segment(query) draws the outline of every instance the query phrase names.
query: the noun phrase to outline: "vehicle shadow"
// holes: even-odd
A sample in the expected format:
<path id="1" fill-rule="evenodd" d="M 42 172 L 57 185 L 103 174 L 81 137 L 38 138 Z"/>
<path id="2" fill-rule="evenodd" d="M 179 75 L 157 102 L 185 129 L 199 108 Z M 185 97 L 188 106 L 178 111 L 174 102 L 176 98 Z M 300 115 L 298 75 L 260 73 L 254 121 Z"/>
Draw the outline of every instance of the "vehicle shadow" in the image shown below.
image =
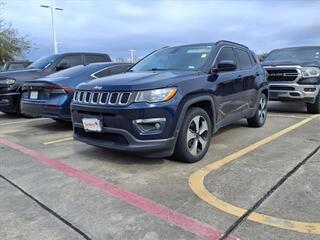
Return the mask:
<path id="1" fill-rule="evenodd" d="M 124 152 L 113 150 L 106 149 L 90 146 L 89 145 L 89 149 L 87 148 L 82 150 L 78 153 L 82 156 L 94 159 L 96 161 L 105 162 L 109 162 L 117 164 L 126 165 L 158 165 L 162 164 L 167 160 L 163 158 L 146 158 L 142 156 L 132 154 L 128 154 Z"/>
<path id="2" fill-rule="evenodd" d="M 72 130 L 72 123 L 70 122 L 57 122 L 53 120 L 50 122 L 36 124 L 38 125 L 36 127 L 42 130 L 53 132 L 59 132 L 68 131 Z"/>
<path id="3" fill-rule="evenodd" d="M 268 107 L 268 112 L 275 113 L 287 113 L 304 114 L 308 114 L 307 112 L 306 105 L 305 103 L 297 102 L 274 102 L 270 101 Z"/>
<path id="4" fill-rule="evenodd" d="M 11 114 L 7 114 L 0 112 L 0 120 L 12 120 L 23 119 L 27 119 L 25 118 L 21 115 L 19 114 L 13 114 L 15 113 Z"/>

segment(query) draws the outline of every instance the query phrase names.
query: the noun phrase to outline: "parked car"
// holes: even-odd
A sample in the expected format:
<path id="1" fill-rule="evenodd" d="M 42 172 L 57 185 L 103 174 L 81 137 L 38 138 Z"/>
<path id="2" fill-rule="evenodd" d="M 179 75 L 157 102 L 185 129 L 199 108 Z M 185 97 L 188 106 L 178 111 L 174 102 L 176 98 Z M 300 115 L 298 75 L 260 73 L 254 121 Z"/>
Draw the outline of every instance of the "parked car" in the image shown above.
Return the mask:
<path id="1" fill-rule="evenodd" d="M 199 44 L 163 48 L 152 53 L 133 66 L 127 73 L 98 79 L 78 85 L 72 104 L 72 114 L 74 130 L 74 139 L 96 146 L 140 154 L 146 157 L 167 157 L 172 155 L 175 159 L 190 163 L 198 161 L 205 155 L 209 147 L 212 134 L 220 128 L 243 118 L 248 119 L 248 124 L 253 127 L 260 127 L 264 125 L 267 116 L 268 86 L 266 75 L 255 54 L 246 47 L 236 43 L 225 41 L 219 41 L 215 43 Z"/>
<path id="2" fill-rule="evenodd" d="M 7 71 L 18 70 L 23 69 L 29 66 L 32 62 L 28 61 L 20 60 L 22 61 L 7 61 L 0 63 L 0 72 L 3 71 Z"/>
<path id="3" fill-rule="evenodd" d="M 56 54 L 48 56 L 41 58 L 30 65 L 26 69 L 15 71 L 0 72 L 0 111 L 7 113 L 20 113 L 20 106 L 21 88 L 23 84 L 26 80 L 33 80 L 39 78 L 44 77 L 55 72 L 69 68 L 78 65 L 85 65 L 90 63 L 99 62 L 109 62 L 111 61 L 110 57 L 106 54 L 94 53 L 65 53 L 61 54 Z"/>
<path id="4" fill-rule="evenodd" d="M 70 121 L 71 119 L 70 106 L 73 96 L 75 88 L 80 83 L 107 76 L 125 72 L 133 64 L 125 63 L 110 63 L 94 63 L 84 66 L 79 65 L 50 75 L 44 78 L 28 81 L 26 81 L 22 88 L 21 108 L 21 112 L 26 115 L 36 117 L 45 117 L 52 118 L 58 121 Z"/>
<path id="5" fill-rule="evenodd" d="M 316 114 L 320 114 L 320 46 L 312 46 L 310 47 L 299 47 L 279 49 L 271 51 L 263 63 L 262 63 L 268 74 L 268 79 L 270 83 L 270 100 L 281 101 L 297 101 L 306 103 L 308 112 Z"/>

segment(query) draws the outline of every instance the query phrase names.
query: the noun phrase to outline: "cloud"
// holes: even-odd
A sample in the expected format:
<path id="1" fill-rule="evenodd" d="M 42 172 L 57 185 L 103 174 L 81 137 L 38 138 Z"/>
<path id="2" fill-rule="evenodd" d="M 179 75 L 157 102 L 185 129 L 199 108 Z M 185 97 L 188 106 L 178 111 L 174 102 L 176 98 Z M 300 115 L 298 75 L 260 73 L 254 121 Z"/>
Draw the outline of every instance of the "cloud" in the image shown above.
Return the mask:
<path id="1" fill-rule="evenodd" d="M 168 45 L 202 42 L 211 42 L 221 39 L 233 40 L 244 44 L 258 52 L 264 52 L 272 49 L 296 45 L 318 44 L 320 40 L 319 25 L 317 21 L 320 7 L 320 1 L 231 1 L 194 1 L 190 0 L 154 1 L 141 0 L 135 1 L 70 0 L 60 1 L 56 0 L 55 4 L 65 10 L 56 13 L 56 24 L 58 40 L 61 43 L 59 47 L 61 51 L 100 51 L 109 53 L 113 57 L 129 55 L 128 49 L 137 49 L 136 54 L 142 56 L 155 49 Z M 28 34 L 30 39 L 34 41 L 38 48 L 30 53 L 29 57 L 33 59 L 52 52 L 51 20 L 49 10 L 41 8 L 39 1 L 24 0 L 26 1 L 10 0 L 5 4 L 3 13 L 6 20 L 10 21 L 23 35 Z"/>

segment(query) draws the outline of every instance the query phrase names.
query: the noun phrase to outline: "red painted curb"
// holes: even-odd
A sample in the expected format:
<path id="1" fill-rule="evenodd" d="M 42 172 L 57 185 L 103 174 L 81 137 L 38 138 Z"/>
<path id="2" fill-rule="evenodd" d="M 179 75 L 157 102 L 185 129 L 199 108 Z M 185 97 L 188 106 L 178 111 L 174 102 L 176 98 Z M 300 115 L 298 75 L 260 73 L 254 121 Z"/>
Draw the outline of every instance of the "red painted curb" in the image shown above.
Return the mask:
<path id="1" fill-rule="evenodd" d="M 65 164 L 57 160 L 46 157 L 39 153 L 23 146 L 6 139 L 0 138 L 0 143 L 10 148 L 18 151 L 35 159 L 44 164 L 79 180 L 80 181 L 97 188 L 106 193 L 129 204 L 138 208 L 171 224 L 173 224 L 187 231 L 209 240 L 218 240 L 223 233 L 208 225 L 185 215 L 178 213 L 173 210 L 151 200 L 133 193 L 112 183 L 99 178 Z M 239 239 L 234 237 L 227 238 L 233 240 Z"/>

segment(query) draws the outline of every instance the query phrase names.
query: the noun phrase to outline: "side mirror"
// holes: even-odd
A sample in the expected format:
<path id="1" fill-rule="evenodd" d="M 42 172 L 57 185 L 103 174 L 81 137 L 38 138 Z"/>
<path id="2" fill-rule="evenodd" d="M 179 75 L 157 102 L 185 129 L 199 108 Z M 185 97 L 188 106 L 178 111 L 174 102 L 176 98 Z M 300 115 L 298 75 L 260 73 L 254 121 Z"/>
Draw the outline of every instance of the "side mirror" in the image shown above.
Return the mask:
<path id="1" fill-rule="evenodd" d="M 236 63 L 235 61 L 227 60 L 223 60 L 219 62 L 217 66 L 216 71 L 221 72 L 227 71 L 231 71 L 236 70 L 237 66 L 236 67 Z"/>
<path id="2" fill-rule="evenodd" d="M 70 67 L 70 64 L 69 64 L 65 62 L 61 63 L 60 64 L 56 66 L 56 71 L 58 71 L 66 69 Z"/>

